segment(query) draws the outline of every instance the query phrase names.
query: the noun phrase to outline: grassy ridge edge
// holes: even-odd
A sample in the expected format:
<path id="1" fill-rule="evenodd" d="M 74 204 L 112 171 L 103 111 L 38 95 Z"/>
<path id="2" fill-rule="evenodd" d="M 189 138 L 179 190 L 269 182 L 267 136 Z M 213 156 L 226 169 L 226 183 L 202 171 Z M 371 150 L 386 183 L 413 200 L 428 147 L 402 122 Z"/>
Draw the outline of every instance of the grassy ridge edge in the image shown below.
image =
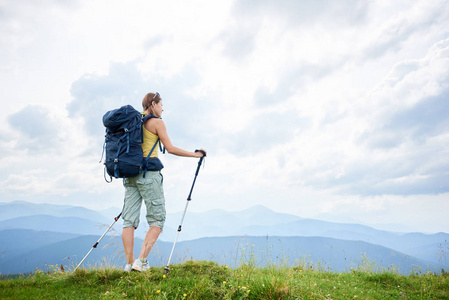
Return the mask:
<path id="1" fill-rule="evenodd" d="M 162 268 L 152 267 L 149 272 L 142 273 L 134 272 L 126 273 L 116 268 L 105 268 L 89 270 L 80 269 L 73 273 L 63 272 L 55 266 L 52 272 L 43 273 L 39 271 L 28 277 L 0 280 L 0 299 L 36 299 L 41 298 L 76 299 L 195 299 L 356 299 L 384 299 L 393 298 L 426 299 L 447 299 L 449 295 L 449 277 L 448 273 L 436 274 L 429 272 L 424 274 L 404 276 L 391 271 L 375 272 L 364 270 L 354 270 L 348 273 L 336 273 L 305 267 L 286 267 L 276 266 L 259 268 L 249 265 L 243 265 L 234 269 L 208 261 L 188 261 L 182 264 L 170 266 L 170 274 L 165 275 Z"/>

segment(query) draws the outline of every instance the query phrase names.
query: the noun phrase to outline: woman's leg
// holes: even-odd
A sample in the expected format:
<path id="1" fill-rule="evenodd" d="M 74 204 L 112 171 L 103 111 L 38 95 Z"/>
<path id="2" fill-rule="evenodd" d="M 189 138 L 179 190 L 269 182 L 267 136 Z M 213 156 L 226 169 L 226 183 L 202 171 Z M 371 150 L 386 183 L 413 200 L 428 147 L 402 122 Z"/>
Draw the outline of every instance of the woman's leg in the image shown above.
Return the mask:
<path id="1" fill-rule="evenodd" d="M 144 181 L 140 186 L 138 183 L 139 190 L 142 197 L 144 199 L 147 211 L 146 218 L 150 228 L 147 233 L 140 253 L 139 258 L 145 259 L 154 245 L 160 234 L 164 225 L 166 216 L 165 205 L 165 200 L 163 190 L 163 177 L 161 173 L 156 171 L 146 173 L 145 183 Z"/>
<path id="2" fill-rule="evenodd" d="M 135 229 L 139 226 L 140 220 L 140 210 L 142 202 L 142 198 L 136 185 L 136 180 L 138 176 L 131 178 L 124 178 L 125 195 L 124 206 L 122 212 L 123 225 L 122 238 L 125 254 L 126 259 L 128 264 L 132 264 L 134 261 L 134 235 Z"/>
<path id="3" fill-rule="evenodd" d="M 133 227 L 126 227 L 128 228 L 123 228 L 122 235 L 122 240 L 123 242 L 126 259 L 128 264 L 132 264 L 134 261 L 134 234 L 135 228 Z"/>
<path id="4" fill-rule="evenodd" d="M 155 226 L 150 227 L 150 228 L 146 234 L 139 257 L 140 258 L 147 258 L 148 255 L 159 236 L 161 232 L 161 228 L 156 226 Z"/>

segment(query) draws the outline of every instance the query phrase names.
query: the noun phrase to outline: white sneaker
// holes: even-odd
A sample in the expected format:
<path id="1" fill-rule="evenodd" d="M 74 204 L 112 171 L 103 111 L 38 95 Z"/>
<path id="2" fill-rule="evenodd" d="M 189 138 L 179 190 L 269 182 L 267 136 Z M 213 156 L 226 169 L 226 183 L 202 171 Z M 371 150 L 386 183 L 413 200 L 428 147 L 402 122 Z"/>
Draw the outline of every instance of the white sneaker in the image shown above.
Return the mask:
<path id="1" fill-rule="evenodd" d="M 125 272 L 130 272 L 132 268 L 132 264 L 126 264 L 126 265 L 124 269 Z"/>
<path id="2" fill-rule="evenodd" d="M 149 268 L 149 264 L 147 260 L 146 262 L 142 264 L 142 271 L 144 271 L 144 272 L 149 270 L 150 266 Z"/>
<path id="3" fill-rule="evenodd" d="M 140 259 L 136 259 L 133 264 L 131 269 L 142 272 L 143 271 L 147 271 L 149 268 L 149 264 L 147 260 L 145 263 L 142 263 Z"/>

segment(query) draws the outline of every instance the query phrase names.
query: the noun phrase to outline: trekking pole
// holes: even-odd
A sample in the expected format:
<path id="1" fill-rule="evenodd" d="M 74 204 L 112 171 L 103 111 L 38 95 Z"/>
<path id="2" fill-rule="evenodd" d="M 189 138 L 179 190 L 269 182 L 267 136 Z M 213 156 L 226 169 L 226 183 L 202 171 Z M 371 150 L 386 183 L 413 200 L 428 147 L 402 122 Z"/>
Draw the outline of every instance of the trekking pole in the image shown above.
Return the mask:
<path id="1" fill-rule="evenodd" d="M 121 211 L 120 213 L 116 218 L 115 216 L 114 221 L 103 234 L 92 247 L 88 253 L 85 256 L 82 260 L 73 271 L 74 273 L 77 269 L 84 261 L 89 255 L 92 251 L 93 249 L 97 247 L 99 243 L 102 239 L 112 227 L 118 220 L 120 217 L 122 213 Z"/>
<path id="2" fill-rule="evenodd" d="M 171 252 L 166 266 L 164 269 L 167 275 L 170 270 L 169 266 L 173 254 L 176 243 L 178 239 L 179 233 L 181 232 L 182 228 L 183 221 L 187 210 L 188 205 L 191 200 L 191 197 L 192 193 L 199 171 L 201 165 L 203 160 L 206 155 L 206 153 L 202 150 L 195 150 L 195 152 L 200 152 L 204 155 L 200 159 L 198 163 L 198 166 L 196 170 L 195 175 L 192 186 L 191 187 L 189 195 L 188 194 L 186 205 L 178 228 L 177 233 Z"/>

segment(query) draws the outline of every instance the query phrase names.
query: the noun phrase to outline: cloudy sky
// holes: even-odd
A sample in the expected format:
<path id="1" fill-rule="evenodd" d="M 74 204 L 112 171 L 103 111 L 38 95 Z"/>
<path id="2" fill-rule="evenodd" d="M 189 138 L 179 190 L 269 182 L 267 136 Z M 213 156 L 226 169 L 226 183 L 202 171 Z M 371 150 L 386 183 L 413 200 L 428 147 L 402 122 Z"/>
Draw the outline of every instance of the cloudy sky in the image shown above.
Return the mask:
<path id="1" fill-rule="evenodd" d="M 79 205 L 95 209 L 122 206 L 123 188 L 120 179 L 108 185 L 103 178 L 103 165 L 99 163 L 105 133 L 101 118 L 106 111 L 129 103 L 138 109 L 145 93 L 158 91 L 163 98 L 165 119 L 171 139 L 176 146 L 190 150 L 202 147 L 208 150 L 208 158 L 198 178 L 189 210 L 201 212 L 213 209 L 236 211 L 260 204 L 279 212 L 288 212 L 302 217 L 368 224 L 401 224 L 396 228 L 430 232 L 449 231 L 449 22 L 449 1 L 427 1 L 266 1 L 5 1 L 0 1 L 0 83 L 2 91 L 0 117 L 0 202 L 23 200 L 32 202 Z M 171 212 L 183 211 L 198 159 L 162 156 L 167 209 Z"/>

